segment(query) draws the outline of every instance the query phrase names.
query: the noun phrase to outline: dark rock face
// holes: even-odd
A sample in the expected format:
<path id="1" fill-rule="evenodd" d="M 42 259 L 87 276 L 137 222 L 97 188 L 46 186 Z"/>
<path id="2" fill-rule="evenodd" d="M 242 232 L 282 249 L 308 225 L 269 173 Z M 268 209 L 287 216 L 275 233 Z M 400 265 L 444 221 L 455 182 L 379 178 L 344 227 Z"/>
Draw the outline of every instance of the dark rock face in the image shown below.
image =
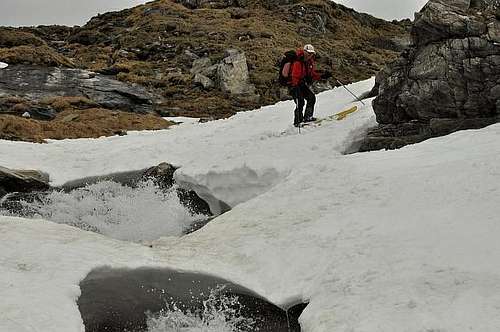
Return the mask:
<path id="1" fill-rule="evenodd" d="M 46 174 L 41 172 L 28 170 L 13 170 L 5 168 L 0 166 L 0 197 L 7 193 L 16 192 L 24 192 L 24 193 L 36 191 L 45 190 L 49 188 L 49 176 Z"/>
<path id="2" fill-rule="evenodd" d="M 82 96 L 94 101 L 101 107 L 141 113 L 151 112 L 153 100 L 151 95 L 142 87 L 128 84 L 88 71 L 77 69 L 50 67 L 44 67 L 20 65 L 12 65 L 0 71 L 0 97 L 12 95 L 26 98 L 33 101 L 37 101 L 56 96 Z"/>
<path id="3" fill-rule="evenodd" d="M 500 42 L 500 22 L 495 16 L 498 5 L 497 1 L 443 0 L 430 0 L 416 17 L 412 30 L 412 45 L 402 56 L 379 73 L 376 79 L 379 94 L 373 103 L 374 108 L 380 127 L 372 131 L 362 147 L 362 151 L 385 148 L 397 148 L 403 145 L 419 142 L 428 138 L 448 134 L 456 130 L 478 128 L 497 122 L 500 114 L 500 48 L 497 43 Z"/>
<path id="4" fill-rule="evenodd" d="M 155 316 L 163 310 L 169 310 L 175 305 L 181 312 L 202 312 L 212 291 L 221 286 L 226 286 L 217 294 L 221 297 L 238 297 L 237 303 L 232 305 L 232 309 L 240 309 L 240 317 L 254 319 L 255 325 L 251 327 L 241 326 L 241 331 L 298 332 L 300 328 L 298 318 L 306 305 L 298 305 L 291 308 L 288 312 L 266 301 L 252 291 L 219 278 L 210 276 L 191 273 L 182 273 L 165 269 L 144 268 L 135 270 L 113 269 L 107 267 L 94 270 L 80 283 L 81 295 L 77 302 L 85 326 L 85 330 L 89 332 L 96 331 L 145 331 L 147 326 L 147 318 L 146 311 Z M 208 303 L 209 307 L 215 303 Z"/>

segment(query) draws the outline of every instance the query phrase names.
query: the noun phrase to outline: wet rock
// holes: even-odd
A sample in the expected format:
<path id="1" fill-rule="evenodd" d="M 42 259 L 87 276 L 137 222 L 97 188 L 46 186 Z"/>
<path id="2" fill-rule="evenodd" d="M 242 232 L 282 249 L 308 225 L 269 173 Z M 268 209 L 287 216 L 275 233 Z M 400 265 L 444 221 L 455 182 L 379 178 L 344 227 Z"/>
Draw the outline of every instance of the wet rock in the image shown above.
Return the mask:
<path id="1" fill-rule="evenodd" d="M 173 176 L 177 168 L 170 164 L 166 163 L 162 163 L 158 165 L 145 170 L 142 175 L 142 179 L 146 179 L 153 178 L 157 184 L 161 187 L 165 189 L 171 188 L 175 183 Z"/>
<path id="2" fill-rule="evenodd" d="M 13 170 L 0 166 L 0 191 L 5 193 L 20 192 L 24 192 L 24 193 L 36 191 L 46 190 L 50 188 L 49 184 L 49 178 L 48 174 L 41 172 L 33 170 Z"/>
<path id="3" fill-rule="evenodd" d="M 6 68 L 0 71 L 0 96 L 16 95 L 31 101 L 37 101 L 56 96 L 81 96 L 91 99 L 103 108 L 116 109 L 133 112 L 142 113 L 152 112 L 153 97 L 143 87 L 128 84 L 88 71 L 77 69 L 15 65 Z"/>
<path id="4" fill-rule="evenodd" d="M 170 164 L 166 163 L 163 163 L 159 165 L 148 169 L 143 172 L 142 179 L 152 179 L 160 188 L 169 189 L 175 184 L 174 175 L 177 168 Z M 193 191 L 186 190 L 182 188 L 177 188 L 177 193 L 182 204 L 188 208 L 192 213 L 210 216 L 212 215 L 209 205 Z"/>
<path id="5" fill-rule="evenodd" d="M 482 127 L 498 121 L 500 89 L 500 48 L 495 44 L 500 35 L 498 22 L 492 9 L 492 2 L 484 4 L 466 0 L 431 0 L 418 15 L 412 28 L 412 46 L 402 53 L 401 57 L 389 65 L 376 76 L 376 88 L 379 96 L 374 100 L 373 105 L 380 128 L 371 132 L 361 150 L 368 150 L 376 148 L 392 148 L 421 141 L 428 138 L 445 135 L 457 130 Z M 422 127 L 418 134 L 406 131 L 408 124 L 418 122 Z"/>
<path id="6" fill-rule="evenodd" d="M 284 332 L 297 332 L 301 330 L 297 319 L 307 304 L 294 305 L 288 312 L 270 303 L 252 291 L 223 279 L 213 277 L 208 275 L 180 272 L 165 269 L 145 268 L 133 270 L 104 268 L 94 269 L 80 284 L 81 294 L 77 302 L 87 332 L 108 331 L 144 331 L 147 327 L 147 312 L 154 316 L 160 314 L 162 310 L 171 311 L 175 305 L 178 314 L 197 313 L 203 314 L 204 306 L 215 306 L 222 309 L 221 301 L 225 298 L 237 297 L 236 302 L 228 308 L 240 313 L 233 319 L 252 319 L 255 323 L 248 326 L 240 323 L 239 331 Z M 230 312 L 217 312 L 227 319 L 232 319 Z M 208 303 L 210 294 L 214 299 L 215 303 Z"/>
<path id="7" fill-rule="evenodd" d="M 104 181 L 113 181 L 131 187 L 137 187 L 138 183 L 145 180 L 151 180 L 160 188 L 166 190 L 170 190 L 175 183 L 174 174 L 177 168 L 170 164 L 166 163 L 162 163 L 157 166 L 152 167 L 147 169 L 117 173 L 101 176 L 90 177 L 69 182 L 63 185 L 61 189 L 68 192 L 88 185 Z M 185 190 L 181 188 L 177 188 L 177 193 L 182 204 L 190 210 L 194 214 L 198 214 L 210 216 L 212 215 L 209 205 L 193 191 Z"/>

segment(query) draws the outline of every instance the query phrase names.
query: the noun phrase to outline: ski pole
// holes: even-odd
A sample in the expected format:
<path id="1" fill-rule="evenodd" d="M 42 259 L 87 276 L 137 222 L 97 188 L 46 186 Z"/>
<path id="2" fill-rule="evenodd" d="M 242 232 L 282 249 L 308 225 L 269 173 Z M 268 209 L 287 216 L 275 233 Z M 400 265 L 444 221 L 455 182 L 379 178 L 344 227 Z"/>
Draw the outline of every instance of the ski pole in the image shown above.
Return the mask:
<path id="1" fill-rule="evenodd" d="M 352 95 L 360 102 L 364 105 L 366 104 L 357 96 L 352 92 L 338 79 L 334 77 L 334 78 L 337 82 L 338 83 Z"/>

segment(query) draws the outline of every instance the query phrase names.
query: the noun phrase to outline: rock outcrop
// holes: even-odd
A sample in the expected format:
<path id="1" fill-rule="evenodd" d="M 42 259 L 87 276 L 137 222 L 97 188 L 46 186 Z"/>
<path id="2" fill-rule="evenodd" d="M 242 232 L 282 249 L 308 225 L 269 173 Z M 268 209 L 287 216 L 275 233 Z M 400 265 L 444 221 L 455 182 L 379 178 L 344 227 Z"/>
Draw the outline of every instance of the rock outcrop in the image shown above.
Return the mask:
<path id="1" fill-rule="evenodd" d="M 500 109 L 500 24 L 498 18 L 499 2 L 492 0 L 430 0 L 417 15 L 411 32 L 413 45 L 399 58 L 378 74 L 376 81 L 378 96 L 373 103 L 379 127 L 370 132 L 361 149 L 362 151 L 386 148 L 391 149 L 422 141 L 429 138 L 448 134 L 457 130 L 479 128 L 499 121 Z"/>
<path id="2" fill-rule="evenodd" d="M 49 176 L 46 174 L 41 172 L 29 170 L 13 170 L 6 168 L 0 166 L 0 198 L 8 193 L 15 192 L 30 192 L 43 190 L 47 190 L 49 187 Z"/>
<path id="3" fill-rule="evenodd" d="M 122 110 L 131 112 L 142 113 L 152 112 L 153 97 L 144 87 L 121 82 L 107 76 L 94 73 L 89 71 L 78 69 L 24 65 L 13 65 L 0 70 L 0 97 L 14 96 L 24 98 L 32 102 L 36 102 L 53 97 L 67 96 L 76 97 L 84 97 L 95 102 L 96 106 L 104 108 Z"/>

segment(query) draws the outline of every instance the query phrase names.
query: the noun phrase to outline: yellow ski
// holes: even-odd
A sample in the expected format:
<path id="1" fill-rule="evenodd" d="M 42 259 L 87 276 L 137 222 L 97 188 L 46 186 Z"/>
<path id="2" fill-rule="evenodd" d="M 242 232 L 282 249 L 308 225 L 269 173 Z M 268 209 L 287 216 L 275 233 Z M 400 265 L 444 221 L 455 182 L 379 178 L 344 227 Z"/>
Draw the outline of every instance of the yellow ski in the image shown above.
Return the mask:
<path id="1" fill-rule="evenodd" d="M 353 113 L 357 111 L 358 110 L 357 106 L 354 106 L 346 110 L 341 112 L 334 115 L 335 119 L 339 121 L 345 119 L 348 115 Z"/>
<path id="2" fill-rule="evenodd" d="M 325 121 L 337 120 L 339 121 L 345 119 L 348 115 L 357 111 L 358 110 L 357 106 L 354 106 L 350 108 L 339 113 L 334 114 L 329 116 L 328 117 L 319 119 L 314 122 L 314 124 L 318 125 L 322 125 L 320 124 Z"/>

